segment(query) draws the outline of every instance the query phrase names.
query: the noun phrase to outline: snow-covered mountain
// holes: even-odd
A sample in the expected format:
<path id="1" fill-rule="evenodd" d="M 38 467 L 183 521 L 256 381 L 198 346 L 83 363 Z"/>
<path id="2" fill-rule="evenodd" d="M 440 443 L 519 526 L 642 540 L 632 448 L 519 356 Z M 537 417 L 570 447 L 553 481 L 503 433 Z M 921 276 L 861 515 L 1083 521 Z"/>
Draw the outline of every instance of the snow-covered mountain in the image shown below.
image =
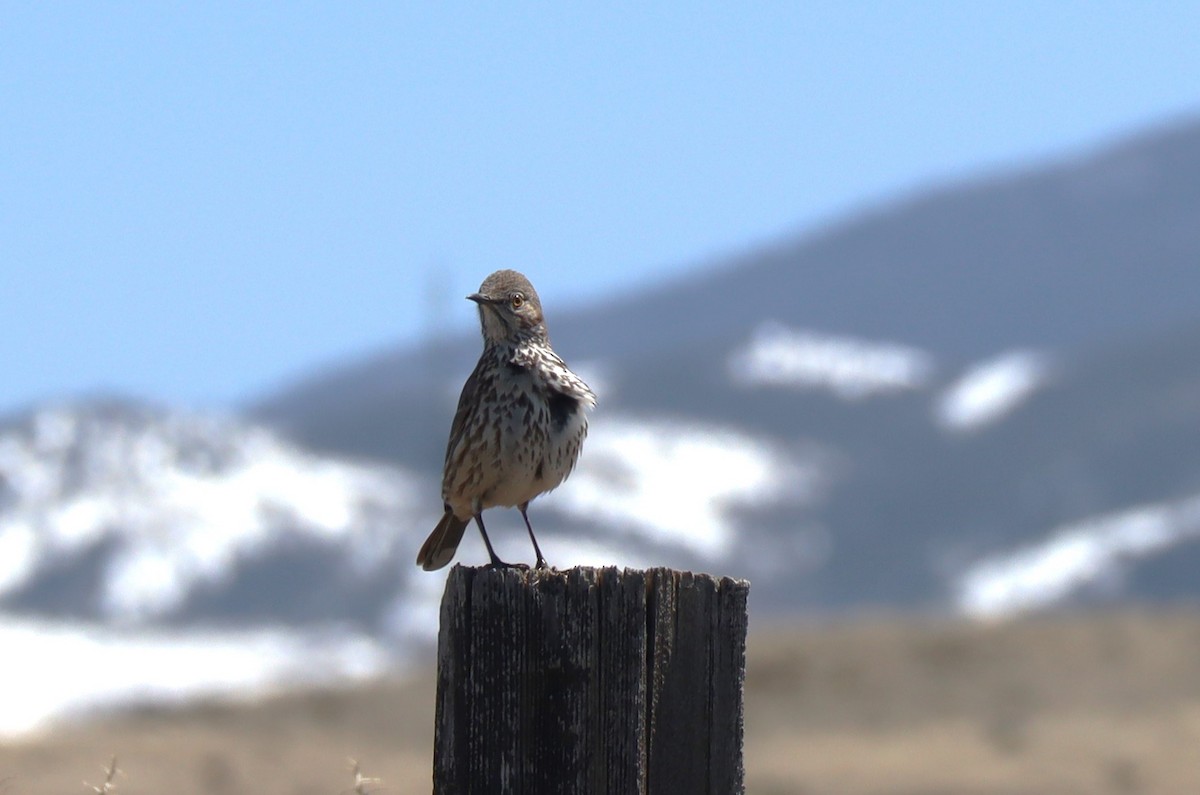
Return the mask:
<path id="1" fill-rule="evenodd" d="M 420 572 L 412 563 L 417 547 L 440 513 L 436 473 L 414 473 L 396 465 L 353 461 L 310 453 L 265 428 L 239 420 L 114 403 L 84 404 L 41 408 L 0 430 L 0 608 L 26 614 L 105 622 L 113 625 L 228 626 L 343 624 L 387 637 L 429 639 L 433 628 L 430 596 L 441 577 Z M 605 417 L 588 441 L 588 455 L 565 486 L 533 510 L 546 549 L 560 565 L 612 562 L 647 565 L 662 557 L 690 564 L 728 559 L 738 533 L 736 510 L 744 504 L 801 505 L 815 498 L 824 475 L 819 456 L 803 455 L 737 429 L 618 414 Z M 529 557 L 524 533 L 508 533 L 494 532 L 498 545 L 516 560 Z M 462 557 L 479 560 L 483 553 L 471 532 Z"/>
<path id="2" fill-rule="evenodd" d="M 208 692 L 257 692 L 287 683 L 328 682 L 378 673 L 404 653 L 402 632 L 408 611 L 428 610 L 432 596 L 409 598 L 416 583 L 397 562 L 418 513 L 416 477 L 392 466 L 355 464 L 305 452 L 269 431 L 235 419 L 203 416 L 110 401 L 46 406 L 3 424 L 0 435 L 0 644 L 21 654 L 7 654 L 0 690 L 0 735 L 33 731 L 54 717 L 133 700 L 174 700 Z M 379 631 L 390 618 L 396 638 Z"/>
<path id="3" fill-rule="evenodd" d="M 8 421 L 0 432 L 0 642 L 24 653 L 8 662 L 0 689 L 0 736 L 42 728 L 51 717 L 133 700 L 171 700 L 209 692 L 254 692 L 288 683 L 333 681 L 378 673 L 434 638 L 443 573 L 423 573 L 412 564 L 416 549 L 439 515 L 436 477 L 392 465 L 314 454 L 248 421 L 112 402 L 51 405 Z M 669 559 L 683 565 L 714 564 L 728 554 L 736 532 L 733 511 L 748 500 L 803 501 L 819 471 L 766 441 L 738 431 L 619 416 L 608 417 L 589 442 L 589 456 L 562 491 L 533 510 L 545 550 L 558 565 L 620 563 L 647 566 Z M 503 554 L 517 561 L 531 556 L 516 512 L 491 520 L 492 534 Z M 484 563 L 483 548 L 472 531 L 460 557 Z M 724 462 L 737 463 L 737 477 L 721 476 Z"/>
<path id="4" fill-rule="evenodd" d="M 275 586 L 272 602 L 283 598 L 297 611 L 297 599 L 315 599 L 329 589 L 342 601 L 352 601 L 384 580 L 396 582 L 397 558 L 418 514 L 417 477 L 397 467 L 358 464 L 307 453 L 265 429 L 236 420 L 112 403 L 46 406 L 0 429 L 0 598 L 6 608 L 38 614 L 102 620 L 118 624 L 214 619 L 245 623 L 256 609 L 250 604 L 223 615 L 213 607 L 227 594 L 268 578 Z M 268 561 L 284 552 L 290 565 L 272 569 Z M 369 624 L 370 613 L 354 617 Z M 331 610 L 328 619 L 347 618 Z M 309 620 L 326 618 L 315 610 Z"/>
<path id="5" fill-rule="evenodd" d="M 713 427 L 767 443 L 813 476 L 804 500 L 751 499 L 732 511 L 741 520 L 720 567 L 730 574 L 750 575 L 757 560 L 771 559 L 785 575 L 755 578 L 755 599 L 760 609 L 838 609 L 876 603 L 955 609 L 971 567 L 1047 542 L 1068 527 L 1153 504 L 1171 504 L 1200 492 L 1200 224 L 1200 123 L 1192 121 L 1143 135 L 1099 151 L 1033 170 L 942 188 L 709 267 L 677 282 L 624 291 L 619 299 L 571 312 L 548 306 L 550 334 L 567 361 L 603 376 L 596 432 L 605 427 L 606 414 L 666 419 L 680 427 Z M 437 469 L 454 392 L 477 356 L 478 339 L 466 337 L 390 351 L 319 374 L 257 404 L 253 415 L 314 450 L 362 457 L 425 472 Z M 1161 596 L 1200 589 L 1173 561 L 1191 556 L 1185 537 L 1143 555 L 1119 557 L 1123 595 Z M 1057 599 L 1101 593 L 1075 580 Z"/>
<path id="6" fill-rule="evenodd" d="M 883 605 L 994 615 L 1085 600 L 1200 596 L 1200 524 L 1200 224 L 1200 125 L 1186 125 L 1037 172 L 946 189 L 726 263 L 688 279 L 573 312 L 548 307 L 555 347 L 592 383 L 601 398 L 579 467 L 568 483 L 530 509 L 543 548 L 553 564 L 671 565 L 751 578 L 755 612 L 831 611 Z M 322 671 L 334 677 L 376 672 L 434 637 L 443 575 L 416 570 L 414 552 L 438 518 L 440 465 L 455 398 L 478 353 L 479 339 L 467 336 L 389 352 L 327 370 L 234 416 L 216 417 L 113 400 L 44 405 L 0 423 L 0 641 L 53 644 L 55 660 L 84 655 L 109 676 L 74 677 L 97 687 L 74 696 L 22 689 L 28 702 L 0 732 L 26 729 L 55 711 L 138 692 L 162 698 L 154 669 L 194 670 L 194 690 L 314 677 L 307 655 L 322 655 Z M 503 557 L 517 561 L 532 557 L 518 514 L 498 512 L 488 525 Z M 485 563 L 483 544 L 468 530 L 459 560 Z"/>
<path id="7" fill-rule="evenodd" d="M 0 735 L 39 727 L 48 715 L 135 698 L 173 698 L 214 690 L 260 689 L 270 683 L 329 680 L 374 673 L 434 639 L 443 573 L 422 573 L 413 563 L 415 551 L 440 514 L 436 473 L 312 453 L 263 427 L 241 420 L 110 401 L 46 406 L 0 426 L 0 639 L 26 649 L 27 664 L 64 666 L 65 677 L 3 677 L 0 700 L 9 706 L 0 722 Z M 557 564 L 717 567 L 732 559 L 751 567 L 754 558 L 737 554 L 742 536 L 738 511 L 750 503 L 800 507 L 817 499 L 825 472 L 820 455 L 794 451 L 735 428 L 610 413 L 588 440 L 589 454 L 565 486 L 531 510 L 547 555 Z M 529 559 L 531 551 L 516 512 L 489 522 L 500 553 L 513 560 Z M 485 563 L 484 549 L 472 530 L 459 557 L 468 562 Z M 71 674 L 73 661 L 85 658 L 91 675 Z"/>

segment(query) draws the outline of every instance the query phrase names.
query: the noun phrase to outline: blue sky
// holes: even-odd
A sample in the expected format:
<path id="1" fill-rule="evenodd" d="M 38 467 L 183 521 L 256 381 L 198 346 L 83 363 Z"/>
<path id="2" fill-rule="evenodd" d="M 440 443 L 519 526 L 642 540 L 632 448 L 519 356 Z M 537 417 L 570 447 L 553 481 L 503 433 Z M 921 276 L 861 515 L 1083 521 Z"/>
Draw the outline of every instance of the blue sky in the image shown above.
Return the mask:
<path id="1" fill-rule="evenodd" d="M 202 408 L 232 407 L 323 365 L 436 331 L 465 329 L 475 320 L 465 296 L 495 267 L 516 267 L 530 274 L 551 312 L 653 283 L 747 246 L 819 225 L 849 210 L 939 182 L 1093 146 L 1126 132 L 1200 111 L 1200 6 L 1186 3 L 823 3 L 602 5 L 597 4 L 237 3 L 0 3 L 0 330 L 0 411 L 79 393 L 116 393 Z"/>

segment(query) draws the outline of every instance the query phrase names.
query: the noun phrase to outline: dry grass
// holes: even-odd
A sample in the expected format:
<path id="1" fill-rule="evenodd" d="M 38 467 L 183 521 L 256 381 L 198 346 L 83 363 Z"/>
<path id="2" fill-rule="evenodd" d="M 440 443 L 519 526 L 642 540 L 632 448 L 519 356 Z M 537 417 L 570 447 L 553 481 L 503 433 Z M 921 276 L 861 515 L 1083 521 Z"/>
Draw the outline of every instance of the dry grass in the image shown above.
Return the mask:
<path id="1" fill-rule="evenodd" d="M 104 780 L 98 785 L 91 785 L 84 781 L 84 786 L 88 788 L 97 795 L 110 795 L 116 788 L 116 777 L 121 772 L 117 766 L 117 759 L 114 755 L 108 764 L 104 769 Z"/>
<path id="2" fill-rule="evenodd" d="M 267 795 L 274 793 L 337 795 L 356 792 L 404 793 L 429 791 L 432 752 L 433 672 L 406 682 L 380 682 L 358 689 L 311 692 L 275 698 L 254 705 L 208 704 L 177 711 L 143 710 L 99 723 L 55 732 L 52 736 L 0 748 L 0 778 L 10 777 L 9 788 L 2 795 L 43 795 L 85 792 L 80 786 L 80 777 L 117 750 L 123 775 L 116 795 L 168 794 L 177 795 Z M 376 781 L 357 778 L 346 759 L 358 760 Z"/>
<path id="3" fill-rule="evenodd" d="M 989 626 L 907 619 L 857 621 L 803 629 L 757 628 L 751 638 L 746 697 L 746 757 L 749 791 L 754 795 L 951 795 L 1015 795 L 1019 793 L 1200 793 L 1200 613 L 1127 613 L 1039 618 Z M 123 776 L 112 766 L 104 772 L 119 794 L 162 793 L 222 795 L 237 793 L 413 793 L 429 791 L 434 677 L 429 669 L 410 680 L 378 683 L 351 690 L 295 694 L 252 705 L 206 705 L 179 711 L 141 711 L 0 749 L 0 793 L 14 795 L 104 791 L 79 781 L 117 751 Z M 372 778 L 346 766 L 346 758 L 362 759 Z"/>
<path id="4" fill-rule="evenodd" d="M 1027 793 L 1200 793 L 1200 614 L 1124 614 L 1047 617 L 991 626 L 924 622 L 872 622 L 759 635 L 748 665 L 746 759 L 751 793 L 788 793 L 1006 794 Z"/>

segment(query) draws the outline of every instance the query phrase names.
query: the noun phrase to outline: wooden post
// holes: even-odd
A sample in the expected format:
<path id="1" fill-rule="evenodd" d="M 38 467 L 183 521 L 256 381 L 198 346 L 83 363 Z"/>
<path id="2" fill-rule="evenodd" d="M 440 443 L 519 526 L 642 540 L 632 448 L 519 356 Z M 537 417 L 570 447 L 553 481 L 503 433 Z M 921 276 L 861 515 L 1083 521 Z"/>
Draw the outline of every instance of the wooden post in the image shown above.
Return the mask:
<path id="1" fill-rule="evenodd" d="M 640 795 L 729 795 L 743 792 L 743 694 L 748 582 L 666 569 L 632 570 L 578 568 L 562 571 L 454 567 L 449 575 L 441 607 L 435 736 L 434 792 L 441 795 L 636 793 Z"/>

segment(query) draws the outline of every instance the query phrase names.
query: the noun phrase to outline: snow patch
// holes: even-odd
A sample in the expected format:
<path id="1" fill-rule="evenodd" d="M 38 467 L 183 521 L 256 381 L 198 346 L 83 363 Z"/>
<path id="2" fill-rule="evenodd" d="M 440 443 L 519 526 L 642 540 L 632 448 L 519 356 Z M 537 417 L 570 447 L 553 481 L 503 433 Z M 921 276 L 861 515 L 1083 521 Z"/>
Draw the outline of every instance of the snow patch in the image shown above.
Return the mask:
<path id="1" fill-rule="evenodd" d="M 78 410 L 61 407 L 38 411 L 28 423 L 0 434 L 0 478 L 8 492 L 0 518 L 0 592 L 12 592 L 35 576 L 42 567 L 107 539 L 115 542 L 101 596 L 103 607 L 114 620 L 137 621 L 161 615 L 178 606 L 197 584 L 215 581 L 228 574 L 236 561 L 289 533 L 345 541 L 359 560 L 368 561 L 397 540 L 396 528 L 413 526 L 412 517 L 420 514 L 417 478 L 395 467 L 362 465 L 311 455 L 263 428 L 212 416 L 114 410 Z"/>
<path id="2" fill-rule="evenodd" d="M 1045 542 L 981 561 L 968 570 L 958 581 L 956 603 L 961 612 L 978 617 L 993 617 L 1007 615 L 1052 604 L 1068 596 L 1082 586 L 1118 572 L 1124 563 L 1156 553 L 1186 539 L 1200 536 L 1200 495 L 1175 502 L 1152 504 L 1067 525 L 1055 530 Z"/>
<path id="3" fill-rule="evenodd" d="M 577 471 L 554 498 L 555 507 L 575 516 L 629 528 L 661 542 L 677 544 L 710 560 L 728 552 L 736 529 L 728 510 L 739 504 L 763 504 L 781 500 L 801 502 L 812 500 L 823 475 L 817 461 L 800 462 L 770 441 L 720 426 L 688 424 L 672 420 L 653 420 L 608 416 L 591 431 Z"/>
<path id="4" fill-rule="evenodd" d="M 926 385 L 935 369 L 933 356 L 918 349 L 893 343 L 877 342 L 792 329 L 776 323 L 767 323 L 759 327 L 748 344 L 731 355 L 728 365 L 730 374 L 735 382 L 749 386 L 789 387 L 799 389 L 827 389 L 844 400 L 859 400 L 881 394 L 916 389 Z"/>
<path id="5" fill-rule="evenodd" d="M 1041 353 L 1019 350 L 1006 353 L 972 367 L 942 394 L 935 406 L 935 418 L 942 427 L 954 431 L 971 431 L 995 422 L 1010 413 L 1045 382 L 1050 369 L 1049 357 Z"/>
<path id="6" fill-rule="evenodd" d="M 337 683 L 380 675 L 394 663 L 390 652 L 366 636 L 346 632 L 300 633 L 276 631 L 209 633 L 124 633 L 86 624 L 0 620 L 0 648 L 4 648 L 4 676 L 0 680 L 0 737 L 13 737 L 50 729 L 57 721 L 91 711 L 142 701 L 176 703 L 212 696 L 258 697 L 293 686 Z"/>

